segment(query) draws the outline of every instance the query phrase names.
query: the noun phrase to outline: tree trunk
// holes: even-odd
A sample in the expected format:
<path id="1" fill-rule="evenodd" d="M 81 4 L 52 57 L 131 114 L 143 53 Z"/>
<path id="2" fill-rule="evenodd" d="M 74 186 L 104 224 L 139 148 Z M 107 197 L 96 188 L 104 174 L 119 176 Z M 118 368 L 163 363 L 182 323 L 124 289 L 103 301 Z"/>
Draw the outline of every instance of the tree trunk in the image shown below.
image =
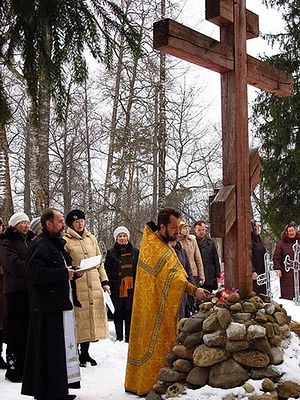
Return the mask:
<path id="1" fill-rule="evenodd" d="M 32 217 L 31 212 L 31 192 L 30 173 L 30 168 L 32 167 L 31 162 L 31 157 L 30 153 L 31 149 L 30 136 L 30 131 L 28 122 L 27 120 L 26 129 L 26 135 L 25 156 L 24 177 L 24 211 L 30 218 Z"/>
<path id="2" fill-rule="evenodd" d="M 5 128 L 2 123 L 0 126 L 0 201 L 1 217 L 6 223 L 9 218 L 13 213 L 13 205 L 11 188 L 10 177 L 9 163 L 8 150 L 8 145 Z"/>

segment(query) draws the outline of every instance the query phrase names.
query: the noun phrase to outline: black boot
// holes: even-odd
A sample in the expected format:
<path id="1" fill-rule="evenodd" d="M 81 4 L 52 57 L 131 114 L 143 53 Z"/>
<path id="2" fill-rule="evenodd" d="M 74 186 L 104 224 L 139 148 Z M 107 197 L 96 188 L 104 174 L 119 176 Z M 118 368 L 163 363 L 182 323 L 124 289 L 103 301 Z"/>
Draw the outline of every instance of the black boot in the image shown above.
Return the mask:
<path id="1" fill-rule="evenodd" d="M 22 382 L 22 374 L 16 367 L 17 363 L 16 361 L 16 357 L 12 354 L 7 354 L 7 370 L 5 374 L 5 379 L 10 381 L 13 382 Z"/>
<path id="2" fill-rule="evenodd" d="M 79 359 L 81 368 L 82 367 L 86 367 L 86 363 L 88 362 L 93 366 L 97 365 L 97 361 L 90 357 L 88 350 L 89 348 L 90 342 L 85 342 L 80 344 L 80 352 Z"/>

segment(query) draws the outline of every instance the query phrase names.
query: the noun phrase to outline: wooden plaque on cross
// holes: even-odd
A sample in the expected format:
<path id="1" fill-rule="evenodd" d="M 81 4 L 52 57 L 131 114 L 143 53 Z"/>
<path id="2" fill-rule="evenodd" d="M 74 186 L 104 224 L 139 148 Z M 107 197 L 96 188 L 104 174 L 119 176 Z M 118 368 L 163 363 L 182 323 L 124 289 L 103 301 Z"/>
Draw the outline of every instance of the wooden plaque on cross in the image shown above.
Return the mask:
<path id="1" fill-rule="evenodd" d="M 246 40 L 259 36 L 259 20 L 257 15 L 246 9 L 246 0 L 206 0 L 206 19 L 220 26 L 220 41 L 215 40 L 170 19 L 165 19 L 154 23 L 154 48 L 168 54 L 220 73 L 221 77 L 222 137 L 223 167 L 223 186 L 216 197 L 212 204 L 212 225 L 215 229 L 216 236 L 224 236 L 224 257 L 225 285 L 227 289 L 238 288 L 241 296 L 247 296 L 252 289 L 251 239 L 250 226 L 251 190 L 255 185 L 257 174 L 255 166 L 251 169 L 251 153 L 249 158 L 247 100 L 247 83 L 279 96 L 288 96 L 292 94 L 293 86 L 293 77 L 264 62 L 246 54 Z"/>

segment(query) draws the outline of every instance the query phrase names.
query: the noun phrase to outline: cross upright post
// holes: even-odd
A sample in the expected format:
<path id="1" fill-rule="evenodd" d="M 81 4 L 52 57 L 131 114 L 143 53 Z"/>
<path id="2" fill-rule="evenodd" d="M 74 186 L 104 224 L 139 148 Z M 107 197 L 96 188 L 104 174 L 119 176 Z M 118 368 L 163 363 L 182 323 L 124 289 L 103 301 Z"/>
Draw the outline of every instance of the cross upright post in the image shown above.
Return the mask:
<path id="1" fill-rule="evenodd" d="M 246 296 L 252 289 L 251 243 L 250 230 L 250 189 L 252 185 L 249 178 L 249 157 L 247 99 L 247 83 L 278 95 L 287 96 L 292 94 L 292 77 L 265 63 L 247 55 L 246 50 L 246 40 L 258 36 L 259 29 L 257 15 L 247 10 L 245 0 L 206 0 L 206 19 L 220 26 L 220 42 L 169 19 L 159 21 L 154 24 L 154 48 L 211 70 L 221 73 L 222 140 L 223 158 L 223 186 L 212 203 L 212 235 L 224 238 L 224 253 L 225 289 L 238 288 L 241 296 Z"/>

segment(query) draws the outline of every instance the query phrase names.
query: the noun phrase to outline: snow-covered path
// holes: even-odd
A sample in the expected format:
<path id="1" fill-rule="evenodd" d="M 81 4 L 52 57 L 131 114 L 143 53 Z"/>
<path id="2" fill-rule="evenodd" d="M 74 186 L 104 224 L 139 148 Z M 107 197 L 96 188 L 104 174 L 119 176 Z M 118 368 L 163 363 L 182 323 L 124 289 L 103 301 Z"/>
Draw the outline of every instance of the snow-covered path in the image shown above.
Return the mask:
<path id="1" fill-rule="evenodd" d="M 114 342 L 114 334 L 113 323 L 109 321 L 110 327 L 110 338 L 91 344 L 90 351 L 91 355 L 98 361 L 98 365 L 94 367 L 81 368 L 82 380 L 80 390 L 70 390 L 70 393 L 77 395 L 77 400 L 135 400 L 140 398 L 124 392 L 124 380 L 128 345 L 124 342 Z M 300 383 L 300 339 L 293 333 L 291 343 L 285 354 L 285 359 L 283 364 L 276 367 L 279 371 L 285 372 L 285 380 L 290 379 Z M 242 396 L 245 392 L 243 388 L 238 388 L 225 390 L 212 388 L 207 386 L 197 390 L 188 390 L 186 395 L 182 396 L 180 400 L 221 400 L 226 394 L 230 393 L 239 394 L 239 399 L 247 399 L 246 395 Z M 33 398 L 24 396 L 20 394 L 21 383 L 12 383 L 4 379 L 4 375 L 5 371 L 0 370 L 0 400 L 29 400 Z M 300 322 L 300 307 L 296 307 L 293 303 L 289 301 L 282 300 L 280 301 L 294 320 Z M 250 382 L 258 392 L 261 386 L 261 381 L 255 381 L 251 380 Z"/>

